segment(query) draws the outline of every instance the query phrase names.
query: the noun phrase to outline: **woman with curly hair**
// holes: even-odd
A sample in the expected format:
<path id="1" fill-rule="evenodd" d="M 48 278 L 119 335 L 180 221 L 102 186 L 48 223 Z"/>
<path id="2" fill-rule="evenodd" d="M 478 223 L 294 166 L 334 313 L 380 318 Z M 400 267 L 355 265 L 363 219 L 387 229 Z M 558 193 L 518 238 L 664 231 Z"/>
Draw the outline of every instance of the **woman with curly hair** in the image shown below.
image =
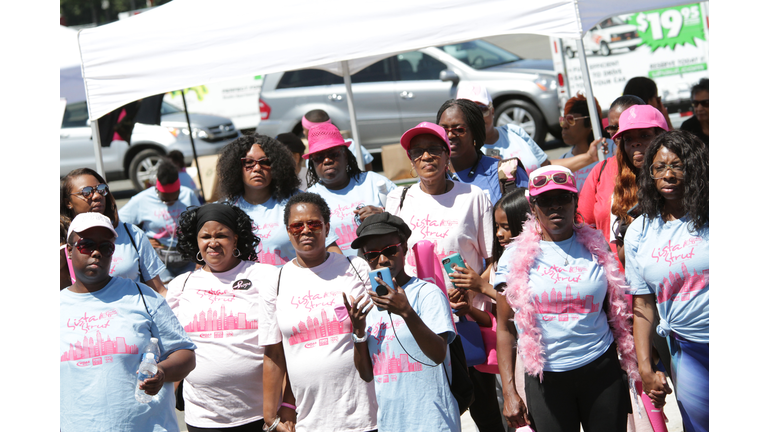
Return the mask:
<path id="1" fill-rule="evenodd" d="M 657 371 L 651 358 L 651 338 L 654 313 L 658 311 L 659 323 L 655 332 L 667 338 L 672 356 L 671 374 L 678 403 L 686 431 L 709 431 L 709 205 L 708 148 L 700 139 L 686 131 L 670 131 L 656 137 L 647 152 L 639 180 L 639 203 L 642 214 L 628 228 L 625 239 L 626 275 L 634 296 L 634 337 L 643 389 L 658 407 L 663 405 L 665 396 L 670 393 L 663 372 Z"/>
<path id="2" fill-rule="evenodd" d="M 213 203 L 198 207 L 191 207 L 180 215 L 177 230 L 179 240 L 177 248 L 185 259 L 201 264 L 200 268 L 177 277 L 168 285 L 167 302 L 194 343 L 197 347 L 197 367 L 184 379 L 182 390 L 185 408 L 185 420 L 189 431 L 231 428 L 238 430 L 258 431 L 262 430 L 262 362 L 263 350 L 260 346 L 258 334 L 260 291 L 265 285 L 274 284 L 277 269 L 270 265 L 256 263 L 256 250 L 259 240 L 252 232 L 252 221 L 242 209 L 228 204 Z"/>
<path id="3" fill-rule="evenodd" d="M 309 160 L 307 175 L 308 192 L 319 194 L 327 203 L 332 210 L 331 232 L 339 237 L 338 245 L 346 256 L 357 256 L 357 249 L 351 247 L 351 243 L 356 237 L 356 229 L 364 219 L 373 214 L 382 213 L 387 193 L 395 188 L 395 184 L 385 177 L 372 171 L 361 172 L 355 157 L 348 148 L 350 142 L 344 140 L 338 129 L 332 123 L 319 123 L 308 130 L 308 152 L 301 157 Z"/>
<path id="4" fill-rule="evenodd" d="M 289 150 L 278 141 L 265 135 L 254 134 L 241 136 L 230 143 L 221 150 L 217 166 L 217 179 L 219 192 L 222 199 L 229 202 L 245 211 L 254 222 L 253 231 L 262 241 L 258 248 L 259 262 L 281 266 L 296 256 L 282 221 L 286 201 L 292 196 L 299 193 L 299 180 L 295 172 L 295 163 Z M 333 244 L 337 237 L 331 236 L 327 246 L 333 246 L 334 251 L 341 251 Z"/>

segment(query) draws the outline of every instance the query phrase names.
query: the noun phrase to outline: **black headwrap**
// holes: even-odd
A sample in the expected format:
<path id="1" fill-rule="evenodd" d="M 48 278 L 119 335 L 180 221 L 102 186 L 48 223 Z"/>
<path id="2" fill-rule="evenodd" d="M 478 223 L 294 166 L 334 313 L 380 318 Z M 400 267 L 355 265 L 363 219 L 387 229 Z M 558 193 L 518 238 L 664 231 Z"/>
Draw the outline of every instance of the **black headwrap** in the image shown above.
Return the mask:
<path id="1" fill-rule="evenodd" d="M 232 231 L 237 232 L 237 219 L 238 215 L 232 206 L 224 204 L 214 203 L 210 203 L 202 206 L 197 210 L 197 218 L 196 231 L 199 232 L 205 223 L 209 221 L 216 221 L 221 223 L 230 228 Z"/>

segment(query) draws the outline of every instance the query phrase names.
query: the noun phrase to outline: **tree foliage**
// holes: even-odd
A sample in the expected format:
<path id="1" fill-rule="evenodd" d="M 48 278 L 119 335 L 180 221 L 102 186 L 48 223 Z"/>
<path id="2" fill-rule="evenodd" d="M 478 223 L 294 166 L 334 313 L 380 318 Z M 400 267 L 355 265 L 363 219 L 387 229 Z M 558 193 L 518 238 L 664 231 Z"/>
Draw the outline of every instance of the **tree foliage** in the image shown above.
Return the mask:
<path id="1" fill-rule="evenodd" d="M 133 10 L 146 8 L 148 3 L 154 6 L 158 6 L 168 2 L 171 0 L 107 0 L 107 8 L 102 10 L 103 0 L 60 0 L 60 6 L 61 24 L 69 26 L 102 25 L 118 20 L 118 13 Z"/>

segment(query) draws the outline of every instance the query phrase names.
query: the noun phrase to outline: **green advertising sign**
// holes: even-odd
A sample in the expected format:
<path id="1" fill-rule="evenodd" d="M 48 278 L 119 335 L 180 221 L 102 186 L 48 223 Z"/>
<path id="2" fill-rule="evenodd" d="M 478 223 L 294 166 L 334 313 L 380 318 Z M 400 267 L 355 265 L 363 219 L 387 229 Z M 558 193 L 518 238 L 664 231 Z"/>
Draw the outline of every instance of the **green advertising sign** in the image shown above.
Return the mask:
<path id="1" fill-rule="evenodd" d="M 696 46 L 695 39 L 705 40 L 704 23 L 702 11 L 699 4 L 693 4 L 649 11 L 631 15 L 627 22 L 637 26 L 637 32 L 644 44 L 650 47 L 652 52 L 661 47 L 668 47 L 674 51 L 675 45 L 682 45 L 688 43 Z"/>

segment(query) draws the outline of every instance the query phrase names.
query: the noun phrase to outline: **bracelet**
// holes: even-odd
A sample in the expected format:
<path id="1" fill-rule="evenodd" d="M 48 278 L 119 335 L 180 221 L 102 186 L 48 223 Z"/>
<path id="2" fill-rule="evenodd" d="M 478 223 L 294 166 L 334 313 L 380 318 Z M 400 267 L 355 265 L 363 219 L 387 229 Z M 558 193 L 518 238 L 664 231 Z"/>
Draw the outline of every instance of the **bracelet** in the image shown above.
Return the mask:
<path id="1" fill-rule="evenodd" d="M 352 339 L 354 343 L 362 343 L 367 341 L 368 335 L 368 334 L 367 330 L 362 338 L 358 338 L 353 330 L 351 334 Z"/>
<path id="2" fill-rule="evenodd" d="M 266 432 L 270 432 L 274 431 L 277 427 L 281 419 L 280 419 L 279 415 L 277 415 L 272 425 L 267 428 L 266 425 L 266 423 L 262 428 L 262 430 Z"/>
<path id="3" fill-rule="evenodd" d="M 286 402 L 282 402 L 281 405 L 281 407 L 286 407 L 291 409 L 295 411 L 296 410 L 296 406 L 288 403 Z"/>

